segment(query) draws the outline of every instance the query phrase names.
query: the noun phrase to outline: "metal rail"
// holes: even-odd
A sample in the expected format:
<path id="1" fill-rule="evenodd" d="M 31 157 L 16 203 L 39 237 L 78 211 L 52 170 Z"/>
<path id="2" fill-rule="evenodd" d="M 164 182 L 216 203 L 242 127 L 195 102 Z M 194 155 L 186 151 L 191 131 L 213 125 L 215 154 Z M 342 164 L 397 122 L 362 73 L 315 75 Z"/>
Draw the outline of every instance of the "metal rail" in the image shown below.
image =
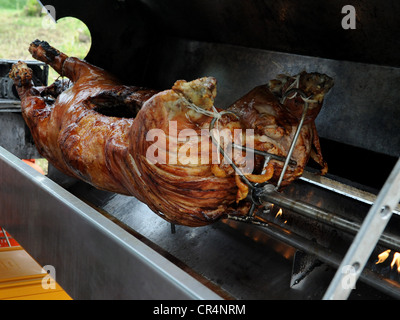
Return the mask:
<path id="1" fill-rule="evenodd" d="M 393 210 L 398 204 L 400 200 L 400 159 L 399 159 L 379 194 L 374 204 L 371 208 L 354 240 L 337 271 L 324 297 L 325 300 L 330 300 L 347 299 L 349 295 L 366 264 L 381 235 L 390 219 L 392 215 Z M 345 282 L 349 280 L 351 283 Z"/>
<path id="2" fill-rule="evenodd" d="M 255 220 L 232 216 L 225 223 L 235 228 L 233 224 L 235 221 L 247 223 L 260 226 L 259 231 L 266 234 L 272 238 L 280 241 L 292 247 L 317 257 L 321 261 L 335 268 L 338 268 L 341 262 L 342 256 L 339 254 L 327 248 L 320 245 L 314 241 L 309 240 L 295 233 L 289 231 L 269 221 L 260 222 Z M 360 278 L 363 282 L 380 291 L 396 299 L 400 299 L 400 284 L 393 281 L 388 281 L 374 272 L 368 269 L 364 269 L 360 276 Z"/>
<path id="3" fill-rule="evenodd" d="M 61 187 L 26 164 L 0 146 L 0 222 L 20 244 L 26 250 L 31 254 L 40 265 L 53 265 L 57 272 L 57 282 L 75 299 L 221 299 L 221 297 L 195 278 L 178 267 L 148 246 Z"/>
<path id="4" fill-rule="evenodd" d="M 376 201 L 377 195 L 351 186 L 328 178 L 324 176 L 314 174 L 310 172 L 304 171 L 302 176 L 299 179 L 306 182 L 324 189 L 344 196 L 366 204 L 371 205 Z M 395 209 L 393 210 L 393 214 L 400 215 L 400 205 L 397 205 Z"/>
<path id="5" fill-rule="evenodd" d="M 260 196 L 262 201 L 266 203 L 273 203 L 285 209 L 287 209 L 300 214 L 304 216 L 337 228 L 355 235 L 361 229 L 361 224 L 353 221 L 350 221 L 333 213 L 304 202 L 294 200 L 280 193 L 273 190 L 274 191 L 267 191 Z M 382 233 L 379 239 L 379 243 L 385 247 L 400 251 L 400 238 L 394 235 Z"/>

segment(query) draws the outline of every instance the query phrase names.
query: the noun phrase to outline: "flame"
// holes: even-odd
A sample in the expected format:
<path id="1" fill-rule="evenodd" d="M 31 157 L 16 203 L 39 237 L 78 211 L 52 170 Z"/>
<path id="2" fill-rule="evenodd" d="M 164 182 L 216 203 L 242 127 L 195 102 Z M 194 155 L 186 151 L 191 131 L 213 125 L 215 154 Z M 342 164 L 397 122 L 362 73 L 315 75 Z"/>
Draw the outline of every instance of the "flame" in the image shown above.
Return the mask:
<path id="1" fill-rule="evenodd" d="M 378 255 L 378 262 L 377 260 L 376 264 L 383 263 L 388 257 L 391 251 L 390 249 L 387 250 Z"/>
<path id="2" fill-rule="evenodd" d="M 275 219 L 281 216 L 282 216 L 283 212 L 281 208 L 280 208 L 276 215 L 275 214 Z M 285 221 L 282 223 L 286 224 L 287 222 L 287 220 L 283 220 Z"/>
<path id="3" fill-rule="evenodd" d="M 400 274 L 400 254 L 399 252 L 395 252 L 391 263 L 391 267 L 392 269 L 396 266 L 395 265 L 397 266 L 397 270 Z M 391 251 L 390 249 L 387 250 L 378 255 L 378 261 L 375 263 L 377 264 L 385 262 L 387 258 L 388 258 Z"/>
<path id="4" fill-rule="evenodd" d="M 397 270 L 400 274 L 400 253 L 398 252 L 397 251 L 394 255 L 391 265 L 392 270 L 395 264 L 397 265 Z"/>
<path id="5" fill-rule="evenodd" d="M 276 218 L 280 217 L 282 214 L 282 209 L 280 208 L 275 217 Z"/>

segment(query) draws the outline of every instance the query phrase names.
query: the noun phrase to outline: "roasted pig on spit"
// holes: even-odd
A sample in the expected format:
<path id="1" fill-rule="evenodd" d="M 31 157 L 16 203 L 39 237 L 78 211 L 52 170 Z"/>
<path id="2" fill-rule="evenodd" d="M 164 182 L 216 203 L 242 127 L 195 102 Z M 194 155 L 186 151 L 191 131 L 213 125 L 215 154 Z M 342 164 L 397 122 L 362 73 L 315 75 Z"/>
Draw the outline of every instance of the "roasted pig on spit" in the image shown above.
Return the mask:
<path id="1" fill-rule="evenodd" d="M 332 79 L 325 75 L 304 72 L 294 76 L 282 76 L 254 89 L 226 110 L 217 109 L 213 104 L 216 93 L 216 80 L 211 77 L 200 78 L 190 82 L 178 80 L 171 89 L 159 92 L 141 87 L 123 85 L 114 77 L 102 69 L 76 58 L 67 56 L 43 41 L 36 40 L 30 46 L 29 50 L 33 57 L 48 64 L 67 80 L 59 80 L 47 87 L 32 87 L 32 72 L 23 61 L 14 64 L 10 72 L 21 100 L 22 114 L 31 132 L 39 152 L 52 164 L 62 172 L 82 180 L 100 189 L 135 197 L 146 204 L 156 213 L 171 223 L 193 226 L 207 225 L 229 214 L 241 216 L 246 215 L 251 204 L 247 197 L 250 188 L 243 181 L 243 177 L 254 183 L 276 183 L 282 171 L 283 160 L 275 157 L 265 162 L 265 157 L 250 151 L 255 149 L 282 157 L 286 157 L 305 103 L 309 103 L 307 113 L 291 157 L 292 163 L 284 173 L 281 188 L 301 176 L 310 156 L 322 167 L 321 173 L 326 173 L 327 167 L 322 157 L 314 120 L 318 114 L 326 94 L 333 85 Z M 219 152 L 228 148 L 235 149 L 230 153 Z M 302 90 L 307 97 L 298 95 L 296 90 Z M 245 149 L 232 148 L 232 145 L 249 147 Z"/>

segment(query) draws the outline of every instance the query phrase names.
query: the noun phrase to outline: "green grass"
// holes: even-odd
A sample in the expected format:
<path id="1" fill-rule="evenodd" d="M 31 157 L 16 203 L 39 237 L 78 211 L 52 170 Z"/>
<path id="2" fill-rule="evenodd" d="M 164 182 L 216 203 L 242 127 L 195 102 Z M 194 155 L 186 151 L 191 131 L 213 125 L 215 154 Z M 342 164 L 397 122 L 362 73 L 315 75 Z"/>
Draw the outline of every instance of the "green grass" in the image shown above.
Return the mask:
<path id="1" fill-rule="evenodd" d="M 0 9 L 10 9 L 19 10 L 23 8 L 26 4 L 28 0 L 0 0 Z"/>
<path id="2" fill-rule="evenodd" d="M 27 0 L 0 0 L 0 59 L 25 60 L 33 60 L 28 51 L 30 43 L 36 39 L 44 40 L 50 43 L 54 47 L 68 55 L 84 59 L 90 48 L 90 33 L 86 26 L 81 21 L 71 18 L 63 18 L 54 23 L 46 15 L 38 16 L 27 16 L 24 12 L 24 7 Z M 51 68 L 49 79 L 49 83 L 52 83 L 57 76 Z"/>
<path id="3" fill-rule="evenodd" d="M 23 60 L 33 60 L 28 50 L 30 43 L 37 39 L 44 40 L 50 43 L 54 47 L 70 56 L 74 56 L 82 59 L 86 57 L 91 45 L 90 33 L 86 26 L 81 21 L 71 18 L 65 18 L 58 20 L 56 24 L 50 21 L 48 17 L 44 15 L 38 16 L 27 16 L 26 6 L 29 1 L 32 6 L 32 0 L 0 0 L 0 59 Z M 50 85 L 59 75 L 50 67 L 48 81 Z M 37 163 L 46 173 L 48 164 L 46 159 L 37 159 Z"/>

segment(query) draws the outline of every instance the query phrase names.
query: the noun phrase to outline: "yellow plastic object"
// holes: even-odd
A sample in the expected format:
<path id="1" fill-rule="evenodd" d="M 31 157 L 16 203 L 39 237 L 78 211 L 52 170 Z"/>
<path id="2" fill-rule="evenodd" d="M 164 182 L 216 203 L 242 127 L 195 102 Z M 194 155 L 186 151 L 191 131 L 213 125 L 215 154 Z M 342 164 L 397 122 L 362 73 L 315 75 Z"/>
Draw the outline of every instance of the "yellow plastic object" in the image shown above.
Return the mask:
<path id="1" fill-rule="evenodd" d="M 53 280 L 51 285 L 49 274 L 20 246 L 8 247 L 0 248 L 0 299 L 5 300 L 71 300 L 71 297 L 64 291 L 60 285 Z"/>

